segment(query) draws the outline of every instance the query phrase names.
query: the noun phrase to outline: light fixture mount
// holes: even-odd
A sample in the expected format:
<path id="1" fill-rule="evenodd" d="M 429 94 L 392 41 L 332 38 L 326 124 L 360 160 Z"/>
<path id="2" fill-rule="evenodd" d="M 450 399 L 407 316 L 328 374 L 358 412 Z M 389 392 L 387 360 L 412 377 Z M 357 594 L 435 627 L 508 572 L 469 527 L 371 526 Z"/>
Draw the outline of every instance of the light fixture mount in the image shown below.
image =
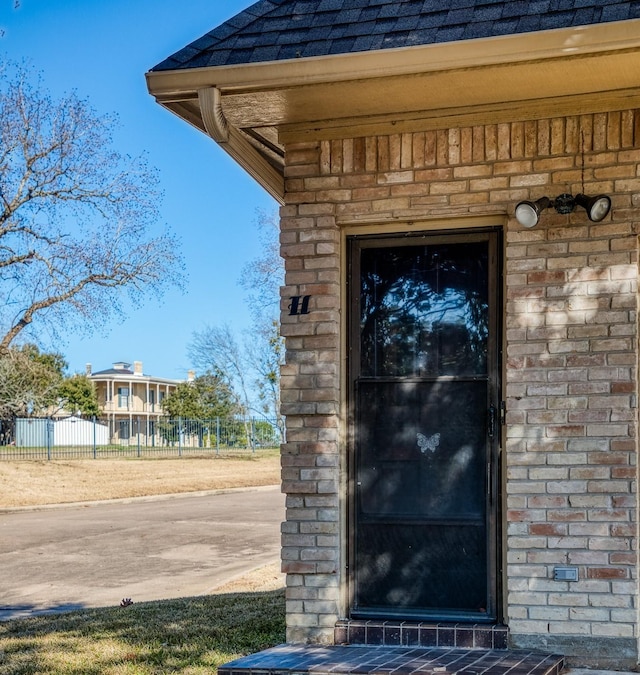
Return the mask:
<path id="1" fill-rule="evenodd" d="M 538 223 L 541 212 L 546 209 L 553 207 L 558 214 L 567 215 L 574 211 L 576 205 L 585 209 L 589 218 L 593 222 L 599 222 L 604 219 L 611 209 L 611 199 L 606 195 L 599 195 L 592 197 L 580 193 L 574 197 L 569 193 L 564 193 L 552 200 L 547 197 L 542 197 L 534 201 L 522 201 L 517 204 L 515 210 L 516 219 L 523 227 L 532 228 Z"/>
<path id="2" fill-rule="evenodd" d="M 567 193 L 563 193 L 554 200 L 552 204 L 555 209 L 557 213 L 565 215 L 570 213 L 574 210 L 575 206 L 575 199 L 571 194 Z"/>

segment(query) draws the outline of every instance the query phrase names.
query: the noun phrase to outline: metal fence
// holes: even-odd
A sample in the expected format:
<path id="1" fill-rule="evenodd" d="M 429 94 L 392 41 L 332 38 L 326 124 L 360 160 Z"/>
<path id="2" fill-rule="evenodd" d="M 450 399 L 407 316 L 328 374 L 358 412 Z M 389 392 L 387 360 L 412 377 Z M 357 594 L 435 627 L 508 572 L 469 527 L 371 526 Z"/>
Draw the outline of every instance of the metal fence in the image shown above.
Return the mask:
<path id="1" fill-rule="evenodd" d="M 279 447 L 281 440 L 281 432 L 276 420 L 252 418 L 217 418 L 210 420 L 198 420 L 130 416 L 116 419 L 86 419 L 77 417 L 57 418 L 19 418 L 11 428 L 5 429 L 0 440 L 0 460 L 39 459 L 123 458 L 130 457 L 172 457 L 214 455 L 234 456 L 245 455 Z"/>

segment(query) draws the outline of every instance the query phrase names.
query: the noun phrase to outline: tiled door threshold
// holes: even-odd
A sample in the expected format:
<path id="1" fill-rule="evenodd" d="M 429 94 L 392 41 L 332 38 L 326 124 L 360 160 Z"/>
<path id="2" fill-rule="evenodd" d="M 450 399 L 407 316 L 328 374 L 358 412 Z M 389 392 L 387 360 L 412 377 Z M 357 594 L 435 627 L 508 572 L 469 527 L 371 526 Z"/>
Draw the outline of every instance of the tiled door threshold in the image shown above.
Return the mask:
<path id="1" fill-rule="evenodd" d="M 438 623 L 399 621 L 362 620 L 346 619 L 337 622 L 334 632 L 334 644 L 425 647 L 500 649 L 506 649 L 508 645 L 508 628 L 501 624 L 483 624 L 442 622 Z"/>
<path id="2" fill-rule="evenodd" d="M 526 651 L 472 649 L 358 645 L 338 645 L 328 646 L 306 645 L 282 645 L 238 659 L 218 668 L 219 675 L 419 675 L 559 675 L 564 665 L 563 657 Z"/>

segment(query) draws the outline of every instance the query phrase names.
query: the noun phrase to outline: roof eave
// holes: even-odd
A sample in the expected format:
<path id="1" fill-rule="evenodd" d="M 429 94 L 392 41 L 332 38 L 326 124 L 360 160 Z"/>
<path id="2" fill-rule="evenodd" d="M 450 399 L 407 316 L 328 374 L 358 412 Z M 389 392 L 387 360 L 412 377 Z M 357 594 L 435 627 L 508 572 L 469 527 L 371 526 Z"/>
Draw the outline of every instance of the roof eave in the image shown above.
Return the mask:
<path id="1" fill-rule="evenodd" d="M 214 85 L 225 93 L 237 90 L 267 90 L 311 84 L 385 77 L 519 62 L 640 48 L 640 19 L 622 21 L 543 31 L 444 43 L 277 61 L 161 71 L 149 71 L 146 75 L 149 92 L 157 98 L 163 98 Z"/>
<path id="2" fill-rule="evenodd" d="M 370 95 L 382 84 L 395 82 L 393 121 L 405 109 L 415 116 L 421 113 L 410 99 L 412 84 L 418 76 L 423 87 L 431 87 L 440 94 L 426 114 L 442 119 L 458 115 L 463 108 L 473 116 L 473 110 L 481 110 L 490 120 L 492 109 L 508 110 L 520 104 L 530 110 L 532 101 L 547 99 L 553 103 L 546 107 L 555 108 L 557 99 L 573 99 L 578 110 L 582 104 L 578 97 L 601 92 L 623 92 L 628 98 L 640 84 L 640 69 L 620 69 L 618 64 L 640 56 L 640 19 L 629 20 L 563 29 L 412 47 L 239 65 L 149 72 L 146 76 L 149 91 L 159 103 L 208 134 L 201 108 L 202 90 L 218 91 L 221 116 L 228 122 L 232 138 L 217 142 L 277 199 L 282 202 L 284 193 L 284 159 L 265 144 L 255 129 L 275 127 L 280 141 L 303 137 L 306 129 L 316 134 L 338 127 L 336 134 L 353 133 L 361 123 L 379 122 L 369 129 L 378 132 L 393 122 L 384 119 L 382 98 Z M 593 72 L 593 63 L 601 63 L 601 81 L 594 84 L 584 74 Z M 362 97 L 344 96 L 346 89 L 356 84 L 361 88 Z M 512 94 L 504 83 L 510 72 L 519 89 Z M 495 92 L 493 101 L 490 89 L 498 76 L 504 90 Z M 478 88 L 478 73 L 485 73 L 488 87 Z M 546 80 L 537 64 L 544 64 L 549 74 Z M 325 105 L 328 95 L 334 98 L 334 107 Z M 406 89 L 407 103 L 404 108 L 402 98 Z M 365 89 L 369 81 L 371 94 Z M 465 87 L 467 81 L 476 87 Z"/>

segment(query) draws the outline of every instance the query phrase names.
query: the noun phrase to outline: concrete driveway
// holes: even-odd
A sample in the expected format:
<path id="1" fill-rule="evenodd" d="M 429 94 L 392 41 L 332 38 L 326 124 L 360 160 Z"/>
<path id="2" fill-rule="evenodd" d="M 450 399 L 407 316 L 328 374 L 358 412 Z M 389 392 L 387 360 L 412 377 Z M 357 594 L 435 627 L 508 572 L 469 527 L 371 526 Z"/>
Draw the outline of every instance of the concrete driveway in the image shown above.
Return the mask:
<path id="1" fill-rule="evenodd" d="M 0 620 L 81 608 L 118 605 L 124 597 L 136 602 L 201 595 L 246 572 L 278 560 L 280 548 L 280 524 L 284 517 L 284 498 L 278 486 L 216 493 L 106 502 L 31 510 L 0 511 Z"/>

